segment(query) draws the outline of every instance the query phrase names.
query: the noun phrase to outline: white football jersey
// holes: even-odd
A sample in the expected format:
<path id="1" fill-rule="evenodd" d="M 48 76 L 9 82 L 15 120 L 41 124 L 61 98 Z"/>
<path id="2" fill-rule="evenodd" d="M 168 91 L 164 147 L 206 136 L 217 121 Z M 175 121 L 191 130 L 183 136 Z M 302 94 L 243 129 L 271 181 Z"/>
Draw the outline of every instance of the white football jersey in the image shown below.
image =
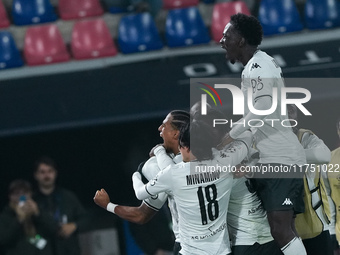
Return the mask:
<path id="1" fill-rule="evenodd" d="M 297 164 L 301 165 L 306 163 L 304 151 L 297 138 L 290 127 L 290 123 L 287 115 L 281 115 L 281 88 L 285 87 L 281 69 L 274 59 L 262 51 L 258 50 L 248 62 L 242 73 L 242 82 L 241 89 L 244 95 L 245 108 L 245 116 L 250 113 L 248 106 L 248 89 L 252 90 L 252 104 L 254 105 L 257 101 L 261 102 L 261 98 L 269 97 L 273 99 L 273 88 L 277 88 L 277 108 L 273 113 L 266 116 L 258 126 L 251 128 L 253 134 L 256 147 L 260 152 L 260 159 L 259 163 L 278 163 L 290 165 L 291 164 Z M 236 125 L 234 129 L 239 129 L 241 125 Z M 253 122 L 253 127 L 258 125 Z"/>
<path id="2" fill-rule="evenodd" d="M 182 248 L 180 252 L 183 255 L 193 254 L 208 255 L 219 255 L 231 253 L 228 231 L 227 230 L 227 215 L 230 193 L 233 181 L 233 176 L 231 172 L 224 167 L 229 167 L 237 165 L 247 156 L 248 150 L 244 142 L 240 141 L 235 141 L 220 151 L 213 149 L 214 160 L 183 162 L 170 166 L 163 170 L 152 180 L 145 187 L 146 192 L 151 196 L 165 191 L 165 192 L 174 196 L 179 215 L 179 227 L 181 246 Z"/>
<path id="3" fill-rule="evenodd" d="M 255 243 L 263 244 L 272 241 L 273 239 L 270 232 L 270 228 L 265 211 L 258 196 L 254 193 L 250 193 L 245 183 L 247 178 L 244 178 L 234 179 L 230 197 L 227 219 L 228 227 L 232 246 L 245 245 L 252 245 Z"/>
<path id="4" fill-rule="evenodd" d="M 156 197 L 152 198 L 153 197 L 143 200 L 143 201 L 146 205 L 156 211 L 158 211 L 164 204 L 168 199 L 168 205 L 171 213 L 172 221 L 172 227 L 175 237 L 175 241 L 180 243 L 179 235 L 178 218 L 178 214 L 176 205 L 173 196 L 164 192 L 159 194 Z M 154 178 L 159 172 L 161 170 L 158 165 L 156 157 L 154 156 L 149 159 L 144 165 L 142 169 L 142 172 L 146 179 L 150 180 Z M 182 157 L 181 154 L 177 154 L 172 160 L 172 164 L 178 163 L 182 161 Z M 170 157 L 166 154 L 169 159 Z"/>

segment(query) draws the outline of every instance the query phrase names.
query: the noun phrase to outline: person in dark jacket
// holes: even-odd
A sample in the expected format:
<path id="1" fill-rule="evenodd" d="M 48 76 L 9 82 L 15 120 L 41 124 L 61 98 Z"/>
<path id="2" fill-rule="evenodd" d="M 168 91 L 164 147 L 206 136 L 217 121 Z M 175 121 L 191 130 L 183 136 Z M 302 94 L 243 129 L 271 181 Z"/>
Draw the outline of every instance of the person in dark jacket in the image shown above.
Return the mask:
<path id="1" fill-rule="evenodd" d="M 38 185 L 38 190 L 34 196 L 35 201 L 36 200 L 40 210 L 47 212 L 53 217 L 54 223 L 58 228 L 52 243 L 54 252 L 54 255 L 81 255 L 78 239 L 79 230 L 86 224 L 86 212 L 76 195 L 72 192 L 56 185 L 57 171 L 57 166 L 53 159 L 46 157 L 42 157 L 36 161 L 34 171 L 34 177 Z"/>
<path id="2" fill-rule="evenodd" d="M 30 183 L 24 180 L 19 179 L 11 182 L 9 186 L 9 204 L 4 209 L 0 215 L 0 244 L 4 249 L 6 255 L 52 255 L 51 238 L 56 229 L 49 216 L 42 211 L 40 211 L 36 203 L 32 198 L 32 191 Z"/>

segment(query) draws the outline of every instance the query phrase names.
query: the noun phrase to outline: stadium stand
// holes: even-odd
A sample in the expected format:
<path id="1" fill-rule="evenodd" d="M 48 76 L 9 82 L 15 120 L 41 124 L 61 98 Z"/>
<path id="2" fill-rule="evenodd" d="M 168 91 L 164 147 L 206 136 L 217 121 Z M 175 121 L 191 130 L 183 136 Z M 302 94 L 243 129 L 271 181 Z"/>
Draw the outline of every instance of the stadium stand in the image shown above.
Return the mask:
<path id="1" fill-rule="evenodd" d="M 124 53 L 132 53 L 137 52 L 155 50 L 163 48 L 163 44 L 160 37 L 155 23 L 152 17 L 149 13 L 142 13 L 140 14 L 133 14 L 125 16 L 121 19 L 118 29 L 118 39 L 120 50 Z"/>
<path id="2" fill-rule="evenodd" d="M 100 0 L 72 0 L 74 1 L 66 0 L 59 0 L 58 7 L 60 17 L 65 20 L 78 19 L 87 17 L 98 16 L 103 15 L 104 11 L 99 1 Z"/>
<path id="3" fill-rule="evenodd" d="M 212 38 L 215 42 L 219 42 L 225 26 L 230 20 L 231 16 L 237 13 L 244 13 L 250 15 L 250 12 L 246 4 L 242 1 L 234 1 L 232 2 L 216 3 L 214 6 L 212 15 L 211 30 Z"/>
<path id="4" fill-rule="evenodd" d="M 12 4 L 12 15 L 14 22 L 14 24 L 20 26 L 34 24 L 44 23 L 56 21 L 57 17 L 54 11 L 54 9 L 49 0 L 14 0 Z"/>
<path id="5" fill-rule="evenodd" d="M 5 69 L 9 68 L 20 67 L 24 65 L 24 64 L 19 51 L 16 46 L 13 38 L 9 31 L 1 31 L 0 34 L 0 69 Z"/>
<path id="6" fill-rule="evenodd" d="M 1 0 L 0 3 L 0 28 L 5 28 L 9 26 L 10 24 L 7 14 L 6 10 Z"/>
<path id="7" fill-rule="evenodd" d="M 314 0 L 307 0 L 305 6 L 305 22 L 308 29 L 322 29 L 335 27 L 340 25 L 340 2 L 335 0 L 322 1 Z"/>
<path id="8" fill-rule="evenodd" d="M 67 51 L 66 46 L 63 41 L 62 37 L 58 28 L 56 25 L 52 24 L 53 25 L 48 25 L 34 26 L 27 29 L 25 37 L 24 48 L 24 56 L 26 61 L 28 65 L 40 65 L 68 61 L 70 57 Z"/>
<path id="9" fill-rule="evenodd" d="M 169 9 L 184 8 L 192 6 L 196 6 L 200 3 L 199 2 L 198 0 L 163 0 L 163 8 L 165 9 Z"/>
<path id="10" fill-rule="evenodd" d="M 262 0 L 260 4 L 259 15 L 259 19 L 263 27 L 264 35 L 269 35 L 285 33 L 293 32 L 302 30 L 303 26 L 301 22 L 301 19 L 294 1 L 292 0 L 279 1 L 273 0 Z"/>
<path id="11" fill-rule="evenodd" d="M 210 41 L 210 37 L 208 31 L 197 7 L 188 7 L 190 8 L 177 9 L 169 10 L 168 15 L 166 19 L 166 37 L 168 47 L 173 47 L 188 46 L 198 44 L 208 43 Z"/>
<path id="12" fill-rule="evenodd" d="M 103 19 L 97 19 L 93 20 L 85 20 L 76 22 L 73 28 L 72 34 L 71 47 L 73 57 L 78 60 L 83 59 L 99 58 L 102 57 L 113 56 L 117 54 L 117 50 L 111 37 L 110 32 L 106 24 Z"/>

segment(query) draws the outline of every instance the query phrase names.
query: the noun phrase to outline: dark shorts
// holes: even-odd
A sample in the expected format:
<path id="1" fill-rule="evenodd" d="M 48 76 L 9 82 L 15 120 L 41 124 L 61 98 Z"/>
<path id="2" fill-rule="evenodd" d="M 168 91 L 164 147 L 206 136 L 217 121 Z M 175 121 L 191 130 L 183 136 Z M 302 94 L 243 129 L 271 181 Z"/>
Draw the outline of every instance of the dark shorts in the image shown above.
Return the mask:
<path id="1" fill-rule="evenodd" d="M 328 230 L 324 231 L 319 235 L 313 238 L 309 239 L 305 239 L 304 238 L 303 243 L 306 249 L 308 255 L 333 255 L 334 249 L 333 249 L 331 237 Z"/>
<path id="2" fill-rule="evenodd" d="M 280 249 L 277 245 L 275 241 L 271 241 L 261 245 L 258 243 L 256 243 L 250 246 L 242 245 L 232 247 L 232 255 L 282 255 L 282 253 Z"/>
<path id="3" fill-rule="evenodd" d="M 267 212 L 276 211 L 280 211 L 293 210 L 296 214 L 304 212 L 304 203 L 303 199 L 304 185 L 303 178 L 296 177 L 298 178 L 254 178 L 250 179 L 252 188 L 256 191 L 262 202 L 264 208 Z"/>

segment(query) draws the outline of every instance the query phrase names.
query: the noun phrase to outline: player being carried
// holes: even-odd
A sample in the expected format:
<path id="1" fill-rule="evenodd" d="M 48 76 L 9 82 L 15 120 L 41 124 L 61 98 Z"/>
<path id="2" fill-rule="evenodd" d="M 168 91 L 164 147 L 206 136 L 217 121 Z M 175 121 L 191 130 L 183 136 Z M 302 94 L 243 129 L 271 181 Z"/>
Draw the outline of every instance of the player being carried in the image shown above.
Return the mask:
<path id="1" fill-rule="evenodd" d="M 281 69 L 274 59 L 257 48 L 261 44 L 263 33 L 260 22 L 254 17 L 238 13 L 232 16 L 230 21 L 226 26 L 223 32 L 223 36 L 220 41 L 222 48 L 226 50 L 226 58 L 233 64 L 238 61 L 243 64 L 242 80 L 241 89 L 248 103 L 248 90 L 252 91 L 250 99 L 256 110 L 269 110 L 273 103 L 273 88 L 282 89 L 284 85 Z M 252 179 L 252 183 L 261 199 L 265 208 L 270 226 L 272 235 L 285 255 L 305 255 L 306 251 L 302 242 L 294 230 L 294 213 L 300 213 L 304 211 L 303 194 L 303 184 L 302 175 L 297 178 L 289 178 L 281 175 L 274 178 L 262 178 L 258 176 Z M 245 125 L 235 125 L 226 136 L 224 145 L 231 141 L 250 128 L 254 135 L 255 145 L 260 154 L 259 165 L 264 166 L 281 166 L 304 165 L 306 161 L 304 150 L 290 127 L 282 127 L 281 121 L 288 118 L 287 115 L 281 115 L 281 104 L 278 96 L 277 108 L 272 114 L 259 116 L 254 114 L 246 107 L 244 117 L 239 122 Z M 272 124 L 270 121 L 263 121 L 264 124 L 252 129 L 248 124 L 251 119 L 253 127 L 264 118 L 278 120 Z"/>

